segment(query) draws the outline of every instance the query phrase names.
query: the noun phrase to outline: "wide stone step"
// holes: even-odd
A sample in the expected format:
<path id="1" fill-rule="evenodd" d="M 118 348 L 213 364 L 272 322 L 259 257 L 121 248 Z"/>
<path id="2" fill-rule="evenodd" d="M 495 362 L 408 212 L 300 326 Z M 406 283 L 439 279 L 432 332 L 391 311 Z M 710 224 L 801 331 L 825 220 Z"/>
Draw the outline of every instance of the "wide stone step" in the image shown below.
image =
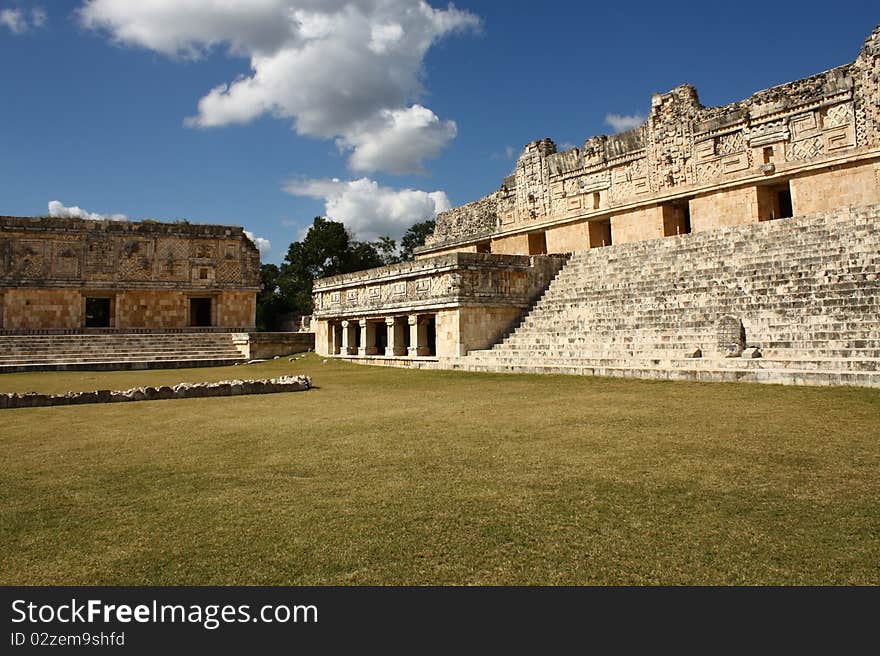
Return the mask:
<path id="1" fill-rule="evenodd" d="M 880 205 L 823 216 L 806 217 L 635 243 L 575 253 L 515 329 L 492 348 L 455 359 L 455 367 L 505 371 L 544 371 L 685 379 L 734 380 L 812 384 L 876 384 L 880 354 Z M 760 345 L 764 358 L 723 358 L 718 351 L 717 320 L 726 315 L 741 317 L 746 326 L 746 343 Z M 702 358 L 691 357 L 699 346 Z"/>
<path id="2" fill-rule="evenodd" d="M 31 371 L 85 370 L 92 371 L 161 369 L 170 368 L 210 367 L 229 366 L 243 362 L 242 358 L 193 358 L 185 359 L 181 358 L 173 360 L 146 360 L 104 361 L 35 363 L 13 364 L 0 364 L 0 373 L 13 373 Z"/>
<path id="3" fill-rule="evenodd" d="M 880 358 L 865 359 L 841 358 L 728 358 L 670 358 L 661 354 L 655 357 L 642 353 L 631 355 L 619 353 L 585 354 L 546 353 L 538 357 L 526 357 L 514 354 L 506 355 L 488 353 L 484 355 L 470 355 L 465 359 L 474 363 L 526 367 L 536 365 L 573 365 L 595 367 L 630 367 L 639 368 L 654 367 L 701 370 L 732 369 L 794 369 L 806 371 L 850 371 L 873 372 L 880 371 Z"/>
<path id="4" fill-rule="evenodd" d="M 44 335 L 0 335 L 0 372 L 12 371 L 72 369 L 136 369 L 193 366 L 219 366 L 241 362 L 245 359 L 235 347 L 231 333 L 118 333 L 112 334 Z"/>
<path id="5" fill-rule="evenodd" d="M 472 362 L 467 357 L 459 361 L 446 363 L 448 368 L 479 372 L 557 374 L 615 377 L 628 377 L 665 380 L 720 382 L 750 382 L 776 384 L 817 385 L 849 385 L 869 387 L 880 387 L 880 372 L 801 370 L 790 368 L 766 369 L 679 368 L 617 366 L 594 366 L 574 364 L 551 364 L 503 365 Z"/>

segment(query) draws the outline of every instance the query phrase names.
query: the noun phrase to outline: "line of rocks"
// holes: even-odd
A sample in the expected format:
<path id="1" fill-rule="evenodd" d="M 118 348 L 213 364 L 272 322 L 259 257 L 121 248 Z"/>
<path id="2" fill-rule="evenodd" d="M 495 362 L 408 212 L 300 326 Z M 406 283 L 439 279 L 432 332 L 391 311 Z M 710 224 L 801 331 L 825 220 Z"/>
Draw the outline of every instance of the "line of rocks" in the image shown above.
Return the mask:
<path id="1" fill-rule="evenodd" d="M 196 398 L 304 391 L 311 388 L 311 377 L 302 375 L 259 380 L 228 380 L 216 382 L 190 383 L 180 383 L 174 386 L 140 387 L 122 391 L 99 390 L 87 392 L 68 392 L 63 394 L 13 393 L 0 394 L 0 409 L 71 405 L 189 398 Z"/>

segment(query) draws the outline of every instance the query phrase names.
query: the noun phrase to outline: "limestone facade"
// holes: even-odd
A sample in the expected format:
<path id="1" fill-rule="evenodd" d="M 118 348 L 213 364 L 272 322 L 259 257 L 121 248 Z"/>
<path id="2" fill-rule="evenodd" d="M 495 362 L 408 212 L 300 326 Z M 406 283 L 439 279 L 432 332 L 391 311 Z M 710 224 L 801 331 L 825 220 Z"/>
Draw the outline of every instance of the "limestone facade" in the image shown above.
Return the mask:
<path id="1" fill-rule="evenodd" d="M 562 256 L 510 256 L 462 252 L 443 255 L 315 281 L 312 322 L 316 352 L 329 355 L 394 358 L 460 356 L 473 349 L 486 348 L 496 341 L 539 296 L 567 260 Z"/>
<path id="2" fill-rule="evenodd" d="M 0 217 L 0 330 L 11 332 L 44 331 L 77 331 L 89 328 L 109 330 L 154 329 L 251 330 L 255 325 L 256 295 L 259 290 L 259 252 L 240 227 L 149 222 L 95 221 L 76 219 Z"/>
<path id="3" fill-rule="evenodd" d="M 880 204 L 880 26 L 869 36 L 855 61 L 814 76 L 754 93 L 749 99 L 719 107 L 703 107 L 695 88 L 686 84 L 652 98 L 650 114 L 643 125 L 618 135 L 590 137 L 582 146 L 560 152 L 550 138 L 526 145 L 513 173 L 503 180 L 499 190 L 477 201 L 439 214 L 434 234 L 427 239 L 420 257 L 456 250 L 516 254 L 561 253 L 832 210 L 842 206 Z"/>
<path id="4" fill-rule="evenodd" d="M 484 198 L 438 215 L 435 230 L 412 263 L 315 281 L 315 349 L 319 353 L 390 365 L 488 370 L 627 375 L 666 378 L 880 386 L 880 26 L 872 32 L 854 62 L 808 78 L 756 93 L 746 100 L 721 107 L 704 107 L 689 84 L 655 96 L 645 124 L 618 135 L 591 137 L 581 147 L 559 152 L 550 138 L 529 143 L 498 190 Z"/>

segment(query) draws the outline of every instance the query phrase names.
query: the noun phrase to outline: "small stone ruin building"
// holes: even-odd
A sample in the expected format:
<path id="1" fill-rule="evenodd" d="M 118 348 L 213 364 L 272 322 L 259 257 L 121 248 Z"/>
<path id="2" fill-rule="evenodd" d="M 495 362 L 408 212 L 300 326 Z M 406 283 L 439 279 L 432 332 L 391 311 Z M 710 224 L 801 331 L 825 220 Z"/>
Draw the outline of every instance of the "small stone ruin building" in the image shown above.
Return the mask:
<path id="1" fill-rule="evenodd" d="M 34 218 L 0 217 L 0 328 L 5 332 L 107 330 L 209 328 L 246 331 L 254 329 L 260 262 L 258 250 L 239 227 L 152 222 L 98 221 L 69 218 Z"/>

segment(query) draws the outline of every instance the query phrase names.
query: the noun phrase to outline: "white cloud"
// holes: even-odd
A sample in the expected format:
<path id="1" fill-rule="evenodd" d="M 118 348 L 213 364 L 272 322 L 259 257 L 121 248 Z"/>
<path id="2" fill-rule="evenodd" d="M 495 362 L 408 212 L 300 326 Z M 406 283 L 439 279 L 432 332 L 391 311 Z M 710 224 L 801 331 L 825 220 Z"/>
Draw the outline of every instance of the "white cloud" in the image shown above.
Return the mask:
<path id="1" fill-rule="evenodd" d="M 30 29 L 27 20 L 23 11 L 19 9 L 5 9 L 0 12 L 0 24 L 6 27 L 14 34 L 22 34 Z"/>
<path id="2" fill-rule="evenodd" d="M 271 250 L 271 245 L 270 240 L 260 237 L 255 236 L 252 232 L 245 230 L 244 233 L 254 244 L 260 252 L 261 256 L 267 255 Z"/>
<path id="3" fill-rule="evenodd" d="M 36 6 L 30 12 L 30 20 L 27 12 L 22 9 L 6 9 L 0 10 L 0 26 L 3 26 L 10 30 L 13 34 L 20 35 L 29 31 L 33 28 L 39 28 L 45 25 L 48 17 L 46 11 L 42 7 Z"/>
<path id="4" fill-rule="evenodd" d="M 457 127 L 454 121 L 442 121 L 430 110 L 418 104 L 405 109 L 382 111 L 380 121 L 372 121 L 347 131 L 337 142 L 343 148 L 352 148 L 353 152 L 349 160 L 352 169 L 369 172 L 381 170 L 401 174 L 423 170 L 422 160 L 436 156 L 443 147 L 457 135 Z"/>
<path id="5" fill-rule="evenodd" d="M 452 207 L 444 191 L 429 192 L 409 189 L 394 189 L 380 186 L 377 182 L 366 178 L 347 181 L 337 179 L 310 179 L 292 180 L 283 188 L 290 194 L 324 200 L 326 217 L 344 223 L 358 239 L 373 240 L 383 235 L 399 238 L 412 224 L 434 218 L 439 213 Z"/>
<path id="6" fill-rule="evenodd" d="M 612 127 L 615 132 L 622 132 L 640 126 L 645 123 L 646 117 L 640 114 L 628 115 L 621 115 L 612 113 L 605 116 L 605 123 Z"/>
<path id="7" fill-rule="evenodd" d="M 125 221 L 129 219 L 125 214 L 114 214 L 110 215 L 94 213 L 89 212 L 77 206 L 65 206 L 60 201 L 55 200 L 48 202 L 48 213 L 50 217 L 59 218 L 78 218 L 92 220 L 112 220 Z"/>
<path id="8" fill-rule="evenodd" d="M 47 23 L 48 17 L 46 10 L 39 6 L 32 9 L 31 14 L 31 20 L 32 24 L 36 27 L 42 27 Z"/>
<path id="9" fill-rule="evenodd" d="M 78 14 L 86 27 L 106 30 L 119 43 L 140 46 L 174 57 L 196 59 L 215 48 L 225 47 L 231 53 L 250 58 L 250 74 L 212 88 L 198 103 L 198 114 L 186 120 L 189 126 L 207 128 L 247 122 L 266 114 L 291 121 L 297 134 L 332 139 L 344 150 L 351 151 L 350 166 L 359 171 L 413 172 L 420 170 L 422 160 L 436 155 L 457 133 L 454 121 L 441 121 L 431 110 L 414 103 L 422 92 L 423 58 L 434 43 L 453 33 L 480 28 L 477 16 L 451 6 L 437 10 L 422 0 L 184 0 L 87 0 Z"/>
<path id="10" fill-rule="evenodd" d="M 505 149 L 505 154 L 508 159 L 513 159 L 516 153 L 516 152 L 515 148 L 511 146 L 507 146 Z"/>

